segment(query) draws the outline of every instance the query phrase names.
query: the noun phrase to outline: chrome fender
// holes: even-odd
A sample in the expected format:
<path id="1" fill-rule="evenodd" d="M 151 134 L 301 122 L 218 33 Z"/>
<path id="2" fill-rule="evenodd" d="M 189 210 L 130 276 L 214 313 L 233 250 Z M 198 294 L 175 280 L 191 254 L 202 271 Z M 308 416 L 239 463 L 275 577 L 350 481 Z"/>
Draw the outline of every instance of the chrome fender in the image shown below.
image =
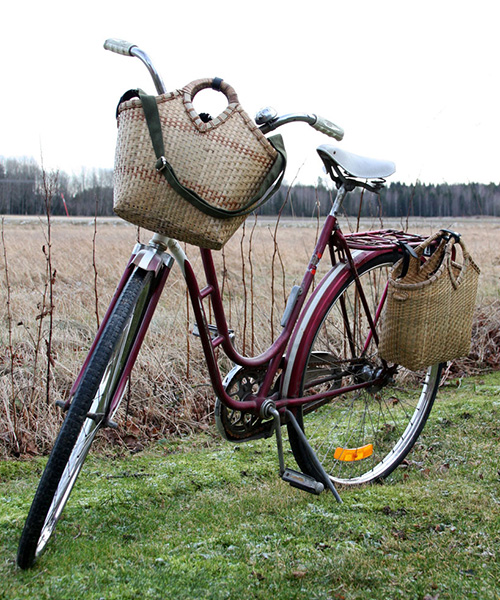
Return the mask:
<path id="1" fill-rule="evenodd" d="M 153 271 L 157 275 L 162 266 L 165 265 L 170 268 L 174 261 L 173 257 L 169 254 L 163 251 L 158 248 L 141 244 L 137 244 L 134 249 L 133 256 L 131 263 L 141 269 L 148 271 Z"/>

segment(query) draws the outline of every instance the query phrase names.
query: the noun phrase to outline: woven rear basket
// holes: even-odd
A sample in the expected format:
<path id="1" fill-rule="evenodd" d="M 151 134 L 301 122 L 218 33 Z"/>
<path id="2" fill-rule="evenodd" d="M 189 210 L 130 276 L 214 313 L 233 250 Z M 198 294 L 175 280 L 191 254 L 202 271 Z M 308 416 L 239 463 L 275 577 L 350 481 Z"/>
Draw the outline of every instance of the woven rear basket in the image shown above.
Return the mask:
<path id="1" fill-rule="evenodd" d="M 452 253 L 455 246 L 455 237 L 443 238 L 441 233 L 437 233 L 415 249 L 419 259 L 411 257 L 407 274 L 399 279 L 403 266 L 402 259 L 395 264 L 390 276 L 385 310 L 383 314 L 379 345 L 379 355 L 388 361 L 402 365 L 410 370 L 419 370 L 434 364 L 448 361 L 468 354 L 470 350 L 473 313 L 475 305 L 478 281 L 480 271 L 467 251 L 462 240 L 458 242 L 462 249 L 463 259 L 461 264 L 452 259 Z M 431 257 L 423 263 L 421 258 L 426 247 L 436 244 L 442 238 Z"/>
<path id="2" fill-rule="evenodd" d="M 217 89 L 225 94 L 229 105 L 219 116 L 205 123 L 194 109 L 192 102 L 197 92 L 214 85 L 214 79 L 197 80 L 182 89 L 156 97 L 157 109 L 166 159 L 180 185 L 202 202 L 201 208 L 193 205 L 174 189 L 161 172 L 157 171 L 157 157 L 141 100 L 136 98 L 121 103 L 118 108 L 118 135 L 115 159 L 114 182 L 114 210 L 122 218 L 142 227 L 198 246 L 219 249 L 225 244 L 265 192 L 284 169 L 284 165 L 276 171 L 279 153 L 243 110 L 233 89 L 227 84 L 219 80 Z M 222 216 L 209 215 L 211 207 L 222 210 Z"/>

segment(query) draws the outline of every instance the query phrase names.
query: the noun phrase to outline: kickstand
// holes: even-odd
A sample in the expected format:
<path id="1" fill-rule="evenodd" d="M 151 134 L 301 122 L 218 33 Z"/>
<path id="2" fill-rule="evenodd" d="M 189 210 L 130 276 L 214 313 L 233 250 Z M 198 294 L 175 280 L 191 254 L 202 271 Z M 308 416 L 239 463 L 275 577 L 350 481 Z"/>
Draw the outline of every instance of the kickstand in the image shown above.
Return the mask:
<path id="1" fill-rule="evenodd" d="M 280 469 L 280 476 L 282 477 L 286 469 L 284 460 L 283 447 L 281 432 L 281 421 L 279 413 L 273 405 L 267 408 L 268 415 L 273 417 L 274 423 L 274 429 L 276 437 L 277 447 Z"/>
<path id="2" fill-rule="evenodd" d="M 310 445 L 304 433 L 298 424 L 293 414 L 289 411 L 285 409 L 285 413 L 296 432 L 303 446 L 321 477 L 322 481 L 318 481 L 309 475 L 295 471 L 285 467 L 281 431 L 281 420 L 280 415 L 274 404 L 268 404 L 263 414 L 267 417 L 273 417 L 274 421 L 274 429 L 276 436 L 277 446 L 280 468 L 280 477 L 294 487 L 301 489 L 310 493 L 318 495 L 326 488 L 330 490 L 338 502 L 343 503 L 331 480 L 318 459 L 314 451 Z"/>
<path id="3" fill-rule="evenodd" d="M 299 438 L 314 465 L 320 474 L 321 474 L 322 480 L 325 485 L 332 493 L 337 501 L 337 502 L 342 503 L 341 499 L 331 480 L 315 453 L 303 431 L 297 422 L 292 412 L 285 408 L 285 413 Z"/>

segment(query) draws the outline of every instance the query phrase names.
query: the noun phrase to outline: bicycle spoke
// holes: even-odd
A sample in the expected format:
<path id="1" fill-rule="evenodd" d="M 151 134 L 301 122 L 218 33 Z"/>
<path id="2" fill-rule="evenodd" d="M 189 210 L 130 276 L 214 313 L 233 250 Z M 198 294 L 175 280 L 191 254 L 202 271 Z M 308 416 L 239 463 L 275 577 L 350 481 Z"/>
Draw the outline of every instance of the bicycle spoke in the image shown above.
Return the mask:
<path id="1" fill-rule="evenodd" d="M 364 383 L 366 387 L 337 396 L 333 400 L 314 403 L 300 412 L 301 423 L 321 462 L 337 483 L 363 483 L 385 476 L 399 464 L 417 439 L 432 405 L 437 388 L 440 370 L 437 366 L 427 373 L 413 374 L 398 366 L 380 379 L 383 370 L 358 288 L 352 278 L 335 299 L 324 315 L 318 316 L 317 332 L 309 352 L 302 385 L 303 393 L 313 394 Z M 391 263 L 375 262 L 373 266 L 368 264 L 360 270 L 360 279 L 371 316 L 376 315 L 383 296 Z M 304 471 L 314 476 L 314 468 L 302 453 L 291 432 L 290 439 L 297 461 Z"/>

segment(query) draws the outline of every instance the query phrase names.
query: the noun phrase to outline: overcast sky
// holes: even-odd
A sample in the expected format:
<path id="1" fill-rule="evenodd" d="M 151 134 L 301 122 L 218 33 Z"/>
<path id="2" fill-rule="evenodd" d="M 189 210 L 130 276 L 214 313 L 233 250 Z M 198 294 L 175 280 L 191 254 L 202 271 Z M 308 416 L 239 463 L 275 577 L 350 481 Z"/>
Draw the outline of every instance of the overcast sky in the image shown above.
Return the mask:
<path id="1" fill-rule="evenodd" d="M 500 70 L 499 11 L 494 0 L 418 0 L 327 0 L 247 2 L 157 0 L 153 2 L 90 0 L 79 2 L 55 0 L 6 0 L 0 23 L 0 38 L 2 42 L 0 117 L 0 156 L 33 156 L 47 167 L 78 173 L 82 167 L 113 167 L 116 126 L 114 115 L 119 96 L 130 87 L 154 91 L 147 71 L 138 60 L 103 51 L 102 44 L 107 37 L 125 38 L 149 52 L 170 90 L 202 77 L 221 76 L 234 87 L 244 108 L 252 116 L 264 105 L 272 105 L 280 112 L 318 112 L 346 129 L 342 147 L 358 154 L 394 160 L 398 168 L 393 180 L 411 182 L 500 182 Z M 302 123 L 281 128 L 290 158 L 286 179 L 314 183 L 323 172 L 314 148 L 330 140 Z"/>

